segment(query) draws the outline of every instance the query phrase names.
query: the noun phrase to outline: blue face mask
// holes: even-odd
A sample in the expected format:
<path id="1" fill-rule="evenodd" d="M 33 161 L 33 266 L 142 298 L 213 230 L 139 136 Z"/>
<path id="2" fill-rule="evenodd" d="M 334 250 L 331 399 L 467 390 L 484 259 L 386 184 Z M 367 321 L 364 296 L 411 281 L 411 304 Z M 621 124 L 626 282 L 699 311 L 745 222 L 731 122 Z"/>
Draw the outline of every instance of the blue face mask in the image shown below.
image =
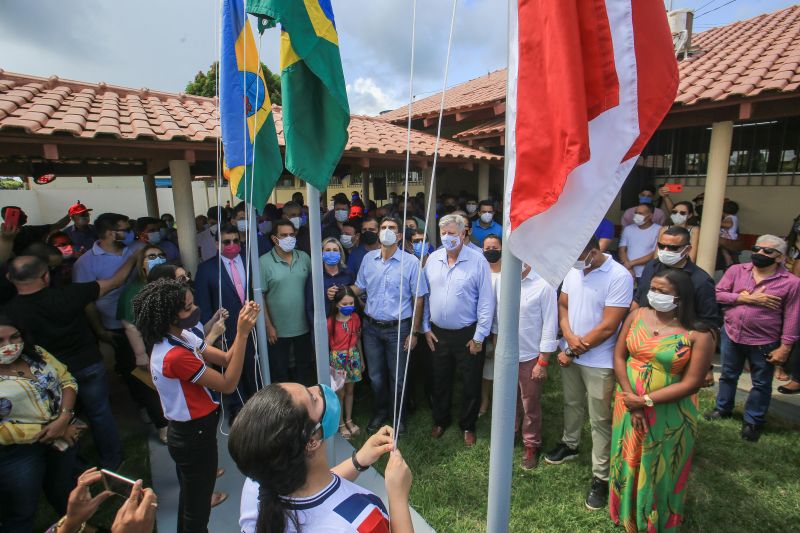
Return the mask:
<path id="1" fill-rule="evenodd" d="M 301 217 L 300 215 L 301 221 L 301 226 L 306 226 L 308 222 L 308 217 L 305 213 L 301 213 Z"/>
<path id="2" fill-rule="evenodd" d="M 637 198 L 639 199 L 639 203 L 648 204 L 652 204 L 653 200 L 653 198 L 649 196 L 641 196 L 641 195 Z"/>
<path id="3" fill-rule="evenodd" d="M 161 257 L 157 257 L 154 259 L 148 259 L 147 262 L 147 268 L 148 272 L 154 268 L 156 266 L 163 264 L 167 262 L 166 258 Z"/>
<path id="4" fill-rule="evenodd" d="M 424 251 L 423 244 L 425 244 L 421 241 L 418 242 L 414 242 L 413 245 L 414 254 L 419 257 L 421 257 Z"/>
<path id="5" fill-rule="evenodd" d="M 322 253 L 323 262 L 327 265 L 331 266 L 339 264 L 341 259 L 341 255 L 337 250 L 336 252 L 332 251 L 327 251 Z"/>
<path id="6" fill-rule="evenodd" d="M 339 400 L 335 392 L 328 385 L 322 384 L 318 384 L 323 400 L 324 406 L 322 418 L 313 431 L 322 428 L 322 439 L 324 440 L 329 438 L 336 434 L 339 426 L 341 408 Z"/>
<path id="7" fill-rule="evenodd" d="M 127 230 L 123 232 L 125 235 L 123 239 L 118 241 L 119 242 L 126 246 L 130 245 L 134 240 L 135 236 L 133 231 L 131 230 Z"/>
<path id="8" fill-rule="evenodd" d="M 342 314 L 346 316 L 350 316 L 355 310 L 355 306 L 353 305 L 346 305 L 348 306 L 343 306 L 339 308 L 339 310 Z"/>

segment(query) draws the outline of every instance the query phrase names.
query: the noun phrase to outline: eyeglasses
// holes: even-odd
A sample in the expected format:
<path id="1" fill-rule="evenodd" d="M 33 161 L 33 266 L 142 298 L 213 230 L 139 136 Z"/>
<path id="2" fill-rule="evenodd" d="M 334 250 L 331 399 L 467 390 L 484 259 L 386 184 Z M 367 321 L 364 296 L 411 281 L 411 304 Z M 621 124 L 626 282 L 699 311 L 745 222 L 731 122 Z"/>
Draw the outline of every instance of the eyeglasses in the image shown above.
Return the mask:
<path id="1" fill-rule="evenodd" d="M 764 247 L 756 245 L 755 244 L 752 248 L 752 252 L 759 253 L 757 252 L 762 252 L 768 255 L 771 255 L 776 253 L 780 253 L 780 251 L 774 248 L 768 247 Z"/>
<path id="2" fill-rule="evenodd" d="M 657 246 L 659 250 L 667 250 L 675 252 L 680 250 L 686 247 L 687 246 L 686 244 L 678 245 L 673 245 L 665 244 L 658 242 Z"/>
<path id="3" fill-rule="evenodd" d="M 158 259 L 156 258 L 161 258 L 166 259 L 166 255 L 162 253 L 157 253 L 159 254 L 151 253 L 153 254 L 148 254 L 146 255 L 146 259 L 151 260 Z"/>
<path id="4" fill-rule="evenodd" d="M 236 238 L 232 239 L 226 239 L 222 241 L 222 244 L 225 245 L 236 244 L 240 244 L 240 239 Z"/>
<path id="5" fill-rule="evenodd" d="M 688 215 L 688 211 L 684 211 L 672 210 L 672 214 Z"/>

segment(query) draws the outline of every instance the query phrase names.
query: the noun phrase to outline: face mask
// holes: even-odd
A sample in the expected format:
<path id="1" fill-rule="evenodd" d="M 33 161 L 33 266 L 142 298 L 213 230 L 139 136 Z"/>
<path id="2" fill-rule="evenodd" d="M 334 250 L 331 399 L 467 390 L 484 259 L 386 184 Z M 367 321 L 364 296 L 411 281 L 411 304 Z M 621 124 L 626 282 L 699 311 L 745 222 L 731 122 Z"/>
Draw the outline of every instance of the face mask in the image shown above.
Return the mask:
<path id="1" fill-rule="evenodd" d="M 240 254 L 241 247 L 240 243 L 231 243 L 222 247 L 222 255 L 229 259 L 233 259 Z"/>
<path id="2" fill-rule="evenodd" d="M 413 242 L 413 249 L 414 253 L 417 257 L 421 257 L 424 254 L 423 241 Z"/>
<path id="3" fill-rule="evenodd" d="M 351 248 L 353 245 L 353 236 L 343 234 L 341 235 L 340 236 L 340 241 L 343 247 L 347 249 Z"/>
<path id="4" fill-rule="evenodd" d="M 134 240 L 134 232 L 131 230 L 124 230 L 126 231 L 121 231 L 117 233 L 124 233 L 124 237 L 121 239 L 117 239 L 117 242 L 119 242 L 125 246 L 127 246 L 131 244 Z"/>
<path id="5" fill-rule="evenodd" d="M 362 233 L 361 240 L 367 245 L 374 245 L 378 240 L 378 234 L 370 231 L 366 231 Z"/>
<path id="6" fill-rule="evenodd" d="M 387 228 L 380 231 L 379 238 L 382 245 L 388 247 L 394 245 L 397 241 L 397 234 L 392 230 Z"/>
<path id="7" fill-rule="evenodd" d="M 353 305 L 349 305 L 347 306 L 343 306 L 339 307 L 339 312 L 340 312 L 345 316 L 350 316 L 355 310 L 355 306 Z"/>
<path id="8" fill-rule="evenodd" d="M 635 214 L 633 217 L 633 222 L 638 226 L 642 226 L 645 222 L 645 216 L 640 214 Z"/>
<path id="9" fill-rule="evenodd" d="M 258 228 L 261 233 L 265 235 L 271 233 L 272 229 L 272 221 L 267 220 L 262 222 L 258 225 Z"/>
<path id="10" fill-rule="evenodd" d="M 466 210 L 468 214 L 472 214 L 476 212 L 477 210 L 477 204 L 467 204 L 466 206 Z"/>
<path id="11" fill-rule="evenodd" d="M 147 270 L 148 272 L 154 268 L 156 266 L 166 263 L 166 258 L 161 257 L 157 257 L 154 259 L 148 259 L 147 262 Z"/>
<path id="12" fill-rule="evenodd" d="M 641 194 L 638 198 L 640 204 L 652 204 L 653 200 L 652 197 L 648 196 L 641 196 Z"/>
<path id="13" fill-rule="evenodd" d="M 668 266 L 672 266 L 678 263 L 685 257 L 682 252 L 677 251 L 663 250 L 658 250 L 657 253 L 658 258 L 661 263 Z"/>
<path id="14" fill-rule="evenodd" d="M 307 225 L 308 220 L 308 216 L 304 213 L 301 213 L 300 220 L 301 227 Z"/>
<path id="15" fill-rule="evenodd" d="M 688 217 L 689 216 L 677 213 L 673 213 L 675 214 L 671 214 L 671 218 L 672 222 L 676 225 L 682 225 L 687 221 Z"/>
<path id="16" fill-rule="evenodd" d="M 166 223 L 167 229 L 172 230 L 174 226 L 174 221 L 168 220 L 164 223 Z"/>
<path id="17" fill-rule="evenodd" d="M 341 410 L 340 402 L 335 392 L 327 384 L 319 384 L 324 406 L 322 418 L 313 431 L 322 428 L 322 439 L 325 440 L 335 435 L 338 430 Z"/>
<path id="18" fill-rule="evenodd" d="M 334 217 L 336 221 L 340 222 L 344 222 L 348 219 L 349 213 L 347 210 L 336 210 L 334 213 Z"/>
<path id="19" fill-rule="evenodd" d="M 587 255 L 587 257 L 583 260 L 578 259 L 573 266 L 574 269 L 582 271 L 590 267 L 591 265 L 591 259 L 589 255 Z"/>
<path id="20" fill-rule="evenodd" d="M 444 247 L 448 250 L 452 250 L 456 249 L 459 245 L 461 241 L 459 236 L 446 234 L 441 236 L 441 240 Z"/>
<path id="21" fill-rule="evenodd" d="M 489 212 L 485 212 L 480 215 L 480 218 L 483 223 L 488 224 L 492 222 L 493 218 L 493 213 Z"/>
<path id="22" fill-rule="evenodd" d="M 341 256 L 337 250 L 336 252 L 332 251 L 327 251 L 322 253 L 322 259 L 325 264 L 331 266 L 340 264 Z"/>
<path id="23" fill-rule="evenodd" d="M 73 256 L 74 254 L 74 250 L 72 246 L 73 245 L 66 245 L 62 246 L 58 246 L 57 248 L 61 253 L 64 258 L 68 258 Z"/>
<path id="24" fill-rule="evenodd" d="M 215 237 L 218 233 L 218 227 L 215 225 L 209 225 L 207 226 L 211 235 Z"/>
<path id="25" fill-rule="evenodd" d="M 199 322 L 200 318 L 200 308 L 196 306 L 190 315 L 184 318 L 179 318 L 176 322 L 176 326 L 182 329 L 189 329 L 195 326 Z"/>
<path id="26" fill-rule="evenodd" d="M 751 255 L 751 259 L 752 263 L 755 267 L 760 268 L 768 267 L 772 265 L 776 262 L 776 259 L 759 253 L 755 253 Z"/>
<path id="27" fill-rule="evenodd" d="M 236 221 L 237 230 L 241 233 L 245 233 L 248 227 L 247 220 L 243 219 Z"/>
<path id="28" fill-rule="evenodd" d="M 292 236 L 288 236 L 278 240 L 278 245 L 284 252 L 288 253 L 293 251 L 295 247 L 296 243 L 296 238 Z"/>
<path id="29" fill-rule="evenodd" d="M 302 223 L 302 219 L 299 217 L 293 217 L 289 219 L 292 223 L 296 230 L 300 229 Z"/>
<path id="30" fill-rule="evenodd" d="M 488 262 L 493 264 L 498 262 L 501 258 L 502 251 L 498 250 L 487 250 L 483 252 L 483 253 Z"/>
<path id="31" fill-rule="evenodd" d="M 161 236 L 160 232 L 148 232 L 147 235 L 149 244 L 157 244 L 162 241 L 161 240 Z"/>
<path id="32" fill-rule="evenodd" d="M 673 310 L 678 306 L 675 302 L 675 296 L 666 294 L 658 293 L 650 290 L 647 295 L 650 306 L 655 310 L 661 312 L 668 312 Z"/>
<path id="33" fill-rule="evenodd" d="M 168 229 L 166 228 L 161 228 L 160 227 L 159 232 L 161 239 L 163 239 L 167 237 L 168 233 Z"/>
<path id="34" fill-rule="evenodd" d="M 21 354 L 24 343 L 10 343 L 0 347 L 0 364 L 10 364 L 14 362 L 18 359 Z"/>

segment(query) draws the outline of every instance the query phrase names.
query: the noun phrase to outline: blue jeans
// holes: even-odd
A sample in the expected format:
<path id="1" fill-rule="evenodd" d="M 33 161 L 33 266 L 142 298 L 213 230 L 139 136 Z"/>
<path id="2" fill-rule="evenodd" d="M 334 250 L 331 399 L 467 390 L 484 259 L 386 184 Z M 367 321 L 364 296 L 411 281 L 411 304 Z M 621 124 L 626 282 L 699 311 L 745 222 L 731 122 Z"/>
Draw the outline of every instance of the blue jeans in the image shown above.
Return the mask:
<path id="1" fill-rule="evenodd" d="M 78 384 L 78 398 L 82 413 L 86 418 L 99 453 L 101 467 L 115 471 L 122 461 L 122 447 L 115 420 L 110 405 L 106 370 L 102 362 L 97 362 L 85 368 L 71 372 Z"/>
<path id="2" fill-rule="evenodd" d="M 62 453 L 46 444 L 33 443 L 0 447 L 0 533 L 32 532 L 40 493 L 43 489 L 49 502 L 59 515 L 65 515 L 67 500 L 70 492 L 75 485 L 77 477 L 75 445 Z"/>
<path id="3" fill-rule="evenodd" d="M 722 327 L 721 338 L 722 371 L 719 381 L 719 390 L 716 407 L 720 411 L 724 413 L 731 413 L 734 407 L 735 396 L 739 377 L 742 373 L 745 361 L 749 361 L 752 387 L 747 399 L 743 418 L 745 423 L 760 426 L 764 424 L 766 414 L 768 410 L 771 398 L 773 376 L 775 367 L 766 360 L 766 356 L 780 344 L 778 341 L 763 345 L 747 345 L 734 342 L 727 335 Z"/>
<path id="4" fill-rule="evenodd" d="M 397 353 L 398 341 L 398 330 L 397 326 L 380 327 L 370 323 L 368 318 L 364 318 L 362 340 L 374 401 L 374 416 L 390 417 L 390 405 L 395 406 L 395 389 L 397 393 L 397 400 L 399 404 L 404 384 L 404 376 L 406 360 L 405 339 L 410 334 L 411 323 L 410 319 L 402 321 L 400 329 L 399 374 Z M 404 409 L 395 407 L 395 412 L 399 414 L 399 419 L 403 419 Z M 402 403 L 407 404 L 407 399 Z"/>

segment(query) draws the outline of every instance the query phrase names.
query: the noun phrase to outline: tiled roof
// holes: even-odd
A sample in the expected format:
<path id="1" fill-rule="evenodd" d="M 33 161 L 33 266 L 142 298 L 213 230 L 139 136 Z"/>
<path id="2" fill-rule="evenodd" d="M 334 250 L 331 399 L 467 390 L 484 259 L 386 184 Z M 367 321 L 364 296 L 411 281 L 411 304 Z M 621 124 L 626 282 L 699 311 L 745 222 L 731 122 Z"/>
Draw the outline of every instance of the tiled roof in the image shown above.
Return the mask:
<path id="1" fill-rule="evenodd" d="M 458 133 L 453 137 L 456 139 L 464 139 L 473 138 L 502 133 L 505 131 L 505 118 L 499 118 L 479 124 L 471 128 Z"/>
<path id="2" fill-rule="evenodd" d="M 186 95 L 134 89 L 51 78 L 40 78 L 0 71 L 0 132 L 20 130 L 32 135 L 68 135 L 88 139 L 102 137 L 129 140 L 186 141 L 203 141 L 216 139 L 220 132 L 214 99 Z M 382 154 L 405 154 L 407 129 L 371 117 L 352 116 L 346 151 Z M 439 157 L 469 160 L 499 160 L 499 157 L 444 138 L 440 140 Z M 435 136 L 414 131 L 411 138 L 413 155 L 432 157 L 435 144 Z M 281 107 L 272 106 L 280 142 L 283 146 Z"/>

